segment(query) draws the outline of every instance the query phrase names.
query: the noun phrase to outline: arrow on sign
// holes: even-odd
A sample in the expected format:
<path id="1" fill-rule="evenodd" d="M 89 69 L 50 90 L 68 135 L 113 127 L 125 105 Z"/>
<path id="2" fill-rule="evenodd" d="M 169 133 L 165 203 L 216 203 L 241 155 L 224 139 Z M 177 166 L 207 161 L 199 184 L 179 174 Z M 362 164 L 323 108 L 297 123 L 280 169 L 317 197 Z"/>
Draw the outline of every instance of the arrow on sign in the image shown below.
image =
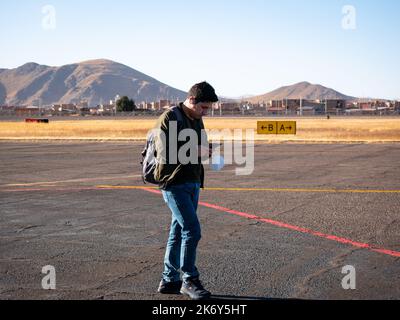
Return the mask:
<path id="1" fill-rule="evenodd" d="M 261 126 L 262 131 L 263 130 L 267 129 L 269 131 L 273 131 L 274 129 L 273 125 L 266 126 L 262 125 L 264 126 Z"/>
<path id="2" fill-rule="evenodd" d="M 283 125 L 282 125 L 279 130 L 281 131 L 284 130 L 285 131 L 287 129 L 291 130 L 293 128 L 291 126 L 287 127 L 286 127 Z"/>

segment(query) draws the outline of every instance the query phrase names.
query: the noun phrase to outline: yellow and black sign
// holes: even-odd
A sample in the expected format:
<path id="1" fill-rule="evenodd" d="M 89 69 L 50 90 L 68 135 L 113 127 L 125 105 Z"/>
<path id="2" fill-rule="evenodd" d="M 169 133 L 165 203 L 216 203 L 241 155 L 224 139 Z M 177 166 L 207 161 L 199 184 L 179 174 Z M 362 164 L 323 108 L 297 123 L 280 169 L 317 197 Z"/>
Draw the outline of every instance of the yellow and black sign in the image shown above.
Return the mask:
<path id="1" fill-rule="evenodd" d="M 257 134 L 296 134 L 296 121 L 258 121 L 257 124 Z"/>

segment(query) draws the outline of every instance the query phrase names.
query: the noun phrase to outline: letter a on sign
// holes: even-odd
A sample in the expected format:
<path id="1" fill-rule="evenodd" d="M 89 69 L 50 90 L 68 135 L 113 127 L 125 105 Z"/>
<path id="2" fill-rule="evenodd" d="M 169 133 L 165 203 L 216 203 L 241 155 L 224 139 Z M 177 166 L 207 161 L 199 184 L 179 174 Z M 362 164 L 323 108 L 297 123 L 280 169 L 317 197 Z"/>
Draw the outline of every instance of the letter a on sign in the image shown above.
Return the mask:
<path id="1" fill-rule="evenodd" d="M 278 129 L 279 127 L 278 134 L 296 134 L 296 121 L 278 121 L 277 123 Z"/>

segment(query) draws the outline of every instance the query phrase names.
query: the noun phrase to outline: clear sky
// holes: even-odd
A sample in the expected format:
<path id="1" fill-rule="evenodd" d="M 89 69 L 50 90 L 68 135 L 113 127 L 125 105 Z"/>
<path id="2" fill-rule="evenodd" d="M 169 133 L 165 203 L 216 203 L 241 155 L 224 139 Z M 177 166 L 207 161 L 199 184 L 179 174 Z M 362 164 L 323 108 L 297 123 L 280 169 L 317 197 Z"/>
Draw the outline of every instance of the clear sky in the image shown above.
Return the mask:
<path id="1" fill-rule="evenodd" d="M 0 52 L 0 68 L 14 68 L 28 62 L 57 66 L 91 59 L 106 58 L 125 64 L 176 88 L 187 91 L 192 84 L 205 80 L 211 83 L 220 95 L 234 97 L 249 94 L 262 94 L 281 86 L 306 81 L 331 87 L 347 95 L 389 98 L 400 98 L 400 0 L 279 0 L 274 1 L 262 0 L 158 0 L 111 0 L 71 0 L 67 1 L 1 0 L 0 5 L 0 34 L 2 46 Z M 355 10 L 355 15 L 350 11 L 342 12 L 344 5 L 351 5 Z M 55 15 L 45 7 L 47 5 L 53 6 Z"/>

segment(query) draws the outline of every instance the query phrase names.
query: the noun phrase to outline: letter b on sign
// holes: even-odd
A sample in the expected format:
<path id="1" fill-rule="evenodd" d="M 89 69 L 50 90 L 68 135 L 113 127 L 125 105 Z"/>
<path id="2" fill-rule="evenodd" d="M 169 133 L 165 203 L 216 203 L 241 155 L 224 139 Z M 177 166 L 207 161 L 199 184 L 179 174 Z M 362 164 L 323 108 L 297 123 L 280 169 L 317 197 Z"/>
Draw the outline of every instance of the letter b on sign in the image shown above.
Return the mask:
<path id="1" fill-rule="evenodd" d="M 341 273 L 343 274 L 347 274 L 342 280 L 342 288 L 346 290 L 351 289 L 353 290 L 356 289 L 356 271 L 354 267 L 355 266 L 347 265 L 343 267 Z"/>
<path id="2" fill-rule="evenodd" d="M 42 288 L 46 290 L 55 290 L 56 288 L 56 274 L 55 269 L 54 267 L 50 265 L 47 265 L 42 268 L 42 273 L 47 275 L 42 279 Z"/>

